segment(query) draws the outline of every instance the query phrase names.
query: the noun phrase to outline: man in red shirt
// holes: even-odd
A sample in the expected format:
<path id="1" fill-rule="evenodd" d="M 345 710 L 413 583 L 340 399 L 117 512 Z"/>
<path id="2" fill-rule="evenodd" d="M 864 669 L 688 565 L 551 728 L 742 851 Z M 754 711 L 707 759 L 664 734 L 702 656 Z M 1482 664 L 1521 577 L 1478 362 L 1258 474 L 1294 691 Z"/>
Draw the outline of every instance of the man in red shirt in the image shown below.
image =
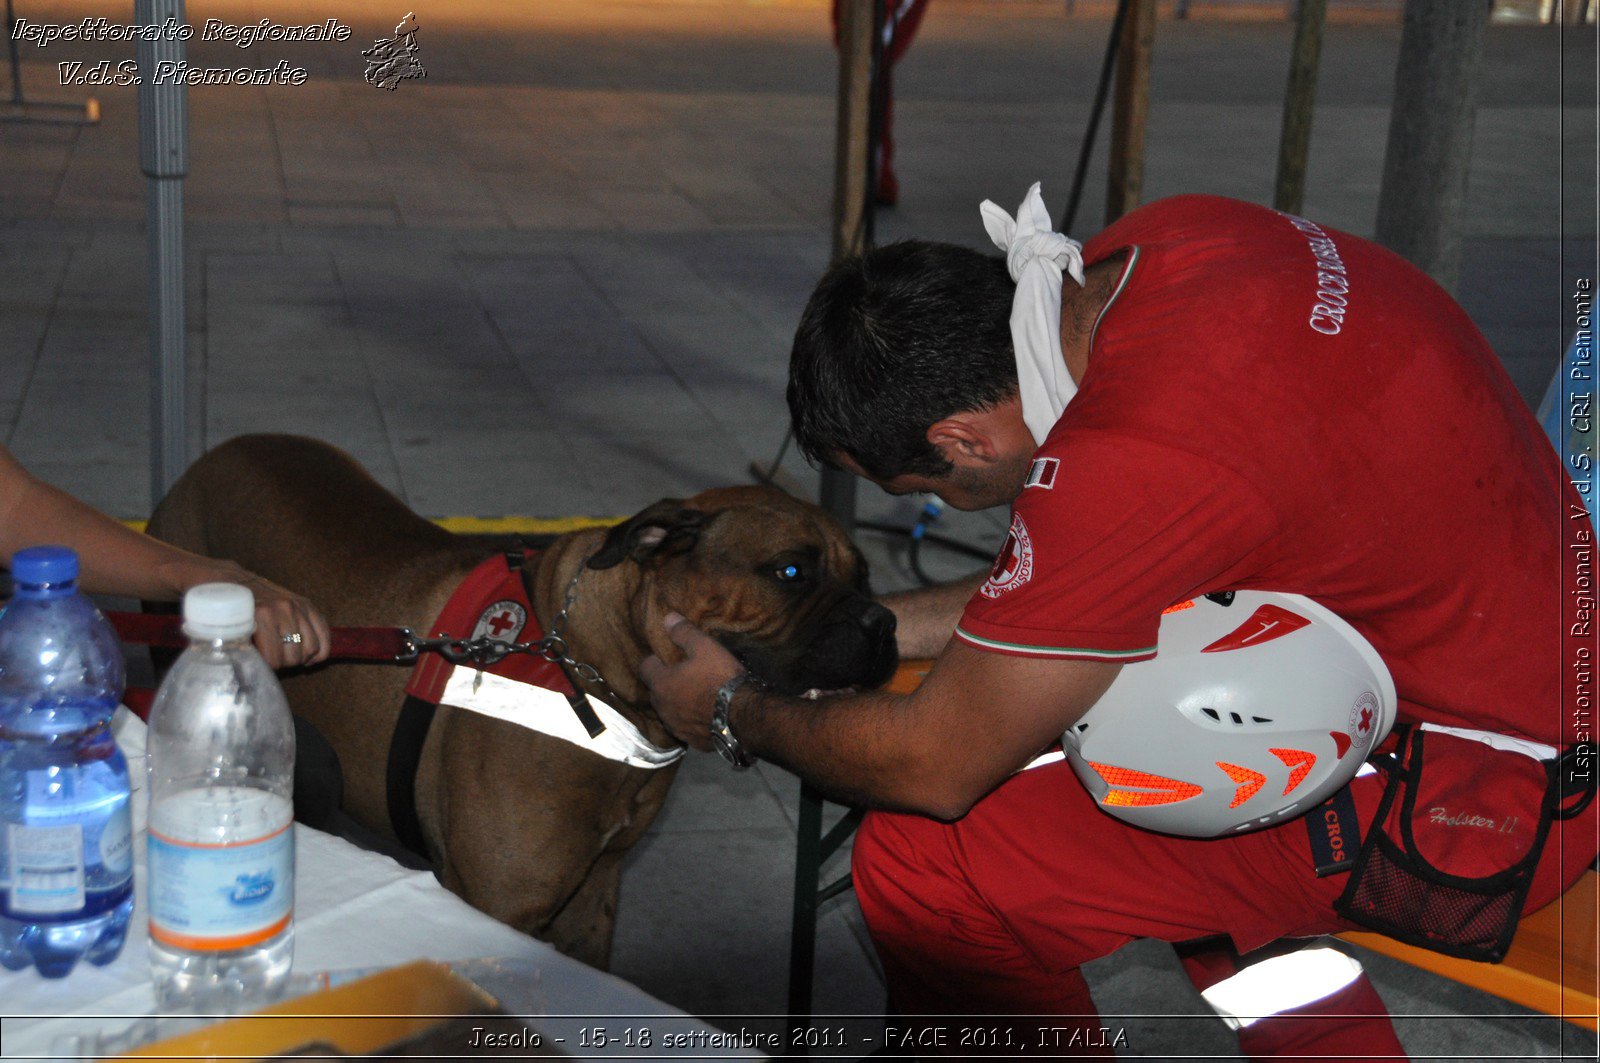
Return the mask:
<path id="1" fill-rule="evenodd" d="M 894 597 L 904 654 L 939 658 L 915 695 L 862 694 L 806 703 L 739 688 L 716 721 L 723 734 L 844 799 L 871 807 L 855 846 L 855 884 L 898 1010 L 910 1013 L 1094 1014 L 1078 967 L 1140 936 L 1187 942 L 1226 934 L 1241 954 L 1278 940 L 1348 930 L 1332 909 L 1344 877 L 1319 878 L 1301 822 L 1205 841 L 1145 832 L 1104 815 L 1064 763 L 1013 774 L 1093 706 L 1123 666 L 1153 656 L 1162 609 L 1206 593 L 1253 588 L 1303 594 L 1334 610 L 1378 649 L 1395 679 L 1401 720 L 1491 731 L 1564 749 L 1574 745 L 1567 664 L 1592 651 L 1595 637 L 1573 618 L 1562 567 L 1594 550 L 1581 500 L 1490 349 L 1460 308 L 1417 269 L 1373 243 L 1268 209 L 1214 197 L 1185 196 L 1154 203 L 1116 222 L 1083 248 L 1083 283 L 1062 293 L 1059 349 L 1077 391 L 1038 447 L 1024 419 L 1009 325 L 1013 291 L 1004 262 L 949 245 L 903 242 L 833 266 L 819 284 L 797 332 L 788 394 L 799 442 L 810 456 L 868 477 L 893 493 L 932 491 L 960 509 L 1012 503 L 1012 535 L 991 577 Z M 662 719 L 687 743 L 706 749 L 715 693 L 740 665 L 690 624 L 672 629 L 685 660 L 647 668 Z M 1556 898 L 1596 856 L 1594 807 L 1553 831 L 1529 893 L 1528 911 Z M 1244 1048 L 1380 1055 L 1400 1052 L 1391 1032 L 1368 1023 L 1345 1040 L 1325 1026 L 1240 1030 Z M 1382 1011 L 1361 981 L 1300 1013 Z M 1372 822 L 1383 780 L 1367 775 L 1350 786 L 1363 831 Z"/>

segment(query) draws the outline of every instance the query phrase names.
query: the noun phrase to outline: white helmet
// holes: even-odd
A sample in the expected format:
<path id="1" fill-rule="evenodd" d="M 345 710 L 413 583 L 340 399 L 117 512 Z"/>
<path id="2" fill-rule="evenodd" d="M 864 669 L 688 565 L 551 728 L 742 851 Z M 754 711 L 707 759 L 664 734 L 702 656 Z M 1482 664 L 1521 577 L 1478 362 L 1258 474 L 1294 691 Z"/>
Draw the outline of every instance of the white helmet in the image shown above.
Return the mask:
<path id="1" fill-rule="evenodd" d="M 1345 785 L 1395 722 L 1396 696 L 1393 680 L 1376 650 L 1344 620 L 1304 596 L 1241 590 L 1198 599 L 1169 609 L 1160 622 L 1157 658 L 1125 666 L 1100 700 L 1063 737 L 1064 751 L 1078 776 L 1104 811 L 1135 826 L 1177 835 L 1208 837 L 1256 829 L 1300 815 Z"/>

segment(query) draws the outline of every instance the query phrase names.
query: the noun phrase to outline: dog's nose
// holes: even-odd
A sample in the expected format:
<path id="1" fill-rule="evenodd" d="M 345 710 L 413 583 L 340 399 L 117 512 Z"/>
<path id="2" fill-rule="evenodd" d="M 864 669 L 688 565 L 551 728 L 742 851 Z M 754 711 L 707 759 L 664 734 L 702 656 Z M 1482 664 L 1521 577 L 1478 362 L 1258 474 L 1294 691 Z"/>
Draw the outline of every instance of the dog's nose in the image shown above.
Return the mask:
<path id="1" fill-rule="evenodd" d="M 868 634 L 879 639 L 885 638 L 893 634 L 898 623 L 893 612 L 880 604 L 874 602 L 868 604 L 859 614 L 858 621 Z"/>

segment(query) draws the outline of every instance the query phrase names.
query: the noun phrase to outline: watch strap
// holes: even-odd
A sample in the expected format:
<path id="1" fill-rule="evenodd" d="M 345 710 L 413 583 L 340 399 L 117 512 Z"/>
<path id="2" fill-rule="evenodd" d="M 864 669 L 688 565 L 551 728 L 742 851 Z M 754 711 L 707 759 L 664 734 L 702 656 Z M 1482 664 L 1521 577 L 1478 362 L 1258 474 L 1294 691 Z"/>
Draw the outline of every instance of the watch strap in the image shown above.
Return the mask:
<path id="1" fill-rule="evenodd" d="M 725 682 L 717 692 L 711 724 L 712 738 L 718 752 L 738 770 L 745 770 L 757 762 L 734 734 L 729 723 L 729 715 L 733 697 L 742 686 L 752 678 L 748 672 L 740 672 Z"/>

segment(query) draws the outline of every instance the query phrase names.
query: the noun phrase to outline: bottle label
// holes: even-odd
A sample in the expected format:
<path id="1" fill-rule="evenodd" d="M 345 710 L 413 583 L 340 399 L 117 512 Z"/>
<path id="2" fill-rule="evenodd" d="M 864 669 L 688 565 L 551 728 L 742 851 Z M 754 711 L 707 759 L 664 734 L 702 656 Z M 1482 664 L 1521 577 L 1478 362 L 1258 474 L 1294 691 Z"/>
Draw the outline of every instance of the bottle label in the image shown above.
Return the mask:
<path id="1" fill-rule="evenodd" d="M 131 813 L 125 803 L 123 808 L 109 818 L 104 824 L 100 832 L 97 849 L 100 861 L 108 876 L 132 875 L 132 846 Z"/>
<path id="2" fill-rule="evenodd" d="M 181 841 L 150 830 L 148 840 L 150 937 L 170 947 L 199 951 L 223 951 L 245 948 L 266 941 L 287 927 L 292 917 L 294 877 L 294 825 L 290 821 L 271 834 L 238 843 L 212 844 Z"/>
<path id="3" fill-rule="evenodd" d="M 78 912 L 86 904 L 83 827 L 75 824 L 47 827 L 7 824 L 8 871 L 10 883 L 9 912 L 14 915 L 47 915 Z"/>

